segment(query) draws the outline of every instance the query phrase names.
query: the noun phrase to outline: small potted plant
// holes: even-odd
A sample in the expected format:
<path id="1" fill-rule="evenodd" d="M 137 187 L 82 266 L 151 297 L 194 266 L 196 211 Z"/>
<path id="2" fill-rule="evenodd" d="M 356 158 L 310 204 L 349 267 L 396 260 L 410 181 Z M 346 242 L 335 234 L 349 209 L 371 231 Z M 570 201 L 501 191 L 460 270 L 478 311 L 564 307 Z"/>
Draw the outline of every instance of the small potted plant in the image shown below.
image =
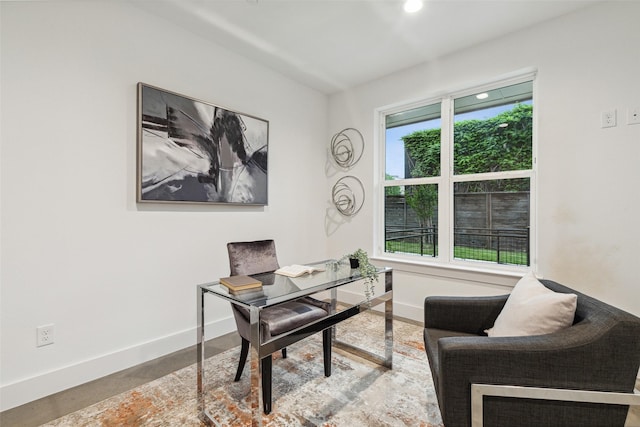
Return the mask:
<path id="1" fill-rule="evenodd" d="M 359 248 L 357 250 L 342 257 L 338 262 L 342 262 L 348 258 L 352 269 L 358 269 L 360 276 L 364 279 L 365 289 L 365 295 L 368 301 L 373 296 L 374 288 L 374 282 L 378 282 L 379 279 L 377 269 L 374 265 L 370 263 L 367 252 Z"/>

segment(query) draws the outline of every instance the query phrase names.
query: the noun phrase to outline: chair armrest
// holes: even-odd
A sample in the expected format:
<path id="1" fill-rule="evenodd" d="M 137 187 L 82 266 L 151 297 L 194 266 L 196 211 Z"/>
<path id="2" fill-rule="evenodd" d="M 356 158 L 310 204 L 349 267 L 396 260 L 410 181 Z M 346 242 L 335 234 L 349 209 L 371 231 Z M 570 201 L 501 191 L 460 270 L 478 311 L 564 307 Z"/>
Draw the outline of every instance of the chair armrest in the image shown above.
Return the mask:
<path id="1" fill-rule="evenodd" d="M 508 295 L 502 295 L 498 296 L 478 297 L 457 297 L 431 296 L 426 298 L 424 304 L 424 327 L 438 329 L 447 330 L 477 334 L 483 334 L 485 329 L 492 327 L 496 319 L 506 302 Z"/>

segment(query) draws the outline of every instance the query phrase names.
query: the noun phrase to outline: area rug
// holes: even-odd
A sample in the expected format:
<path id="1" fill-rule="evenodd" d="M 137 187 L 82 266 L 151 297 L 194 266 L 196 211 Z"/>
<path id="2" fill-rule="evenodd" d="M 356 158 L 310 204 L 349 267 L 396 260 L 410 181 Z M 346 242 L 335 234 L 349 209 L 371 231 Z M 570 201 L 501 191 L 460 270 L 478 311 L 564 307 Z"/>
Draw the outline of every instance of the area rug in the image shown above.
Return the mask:
<path id="1" fill-rule="evenodd" d="M 332 376 L 324 378 L 321 333 L 289 346 L 286 360 L 274 354 L 273 369 L 273 413 L 263 417 L 263 425 L 271 427 L 310 426 L 418 426 L 443 427 L 423 344 L 421 327 L 401 321 L 394 321 L 394 340 L 393 369 L 384 368 L 351 354 L 334 349 L 332 357 Z M 196 367 L 193 365 L 156 380 L 43 425 L 53 427 L 108 426 L 201 426 L 197 414 L 196 391 Z M 220 424 L 226 426 L 244 426 L 250 424 L 249 399 L 249 369 L 247 364 L 240 382 L 233 381 L 239 356 L 239 347 L 208 358 L 205 363 L 207 409 Z M 383 317 L 366 311 L 340 324 L 337 329 L 337 335 L 341 340 L 358 345 L 378 354 L 384 354 Z"/>

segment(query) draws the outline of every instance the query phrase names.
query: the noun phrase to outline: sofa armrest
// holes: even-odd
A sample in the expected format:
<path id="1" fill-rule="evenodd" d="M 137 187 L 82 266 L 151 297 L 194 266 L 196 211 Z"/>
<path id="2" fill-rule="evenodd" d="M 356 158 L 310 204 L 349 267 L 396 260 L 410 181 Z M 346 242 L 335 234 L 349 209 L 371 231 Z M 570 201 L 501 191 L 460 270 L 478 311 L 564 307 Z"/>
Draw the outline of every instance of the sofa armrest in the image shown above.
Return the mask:
<path id="1" fill-rule="evenodd" d="M 446 330 L 476 334 L 483 334 L 485 329 L 491 328 L 506 302 L 508 295 L 501 295 L 499 296 L 477 297 L 457 297 L 431 296 L 426 298 L 424 304 L 424 327 L 429 328 Z"/>

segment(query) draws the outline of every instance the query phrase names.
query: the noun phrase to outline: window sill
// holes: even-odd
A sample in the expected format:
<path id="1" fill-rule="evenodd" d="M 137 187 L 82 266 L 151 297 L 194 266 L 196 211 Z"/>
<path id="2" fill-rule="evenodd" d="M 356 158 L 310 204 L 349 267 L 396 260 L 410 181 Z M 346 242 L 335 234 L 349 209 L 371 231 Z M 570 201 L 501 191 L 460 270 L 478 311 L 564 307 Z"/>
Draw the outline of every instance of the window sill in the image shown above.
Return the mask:
<path id="1" fill-rule="evenodd" d="M 391 267 L 395 270 L 406 272 L 450 279 L 461 280 L 467 282 L 503 286 L 512 288 L 515 284 L 531 268 L 527 267 L 513 267 L 509 269 L 491 268 L 491 266 L 477 266 L 450 264 L 437 263 L 406 259 L 384 256 L 372 256 L 371 260 L 375 263 Z"/>

